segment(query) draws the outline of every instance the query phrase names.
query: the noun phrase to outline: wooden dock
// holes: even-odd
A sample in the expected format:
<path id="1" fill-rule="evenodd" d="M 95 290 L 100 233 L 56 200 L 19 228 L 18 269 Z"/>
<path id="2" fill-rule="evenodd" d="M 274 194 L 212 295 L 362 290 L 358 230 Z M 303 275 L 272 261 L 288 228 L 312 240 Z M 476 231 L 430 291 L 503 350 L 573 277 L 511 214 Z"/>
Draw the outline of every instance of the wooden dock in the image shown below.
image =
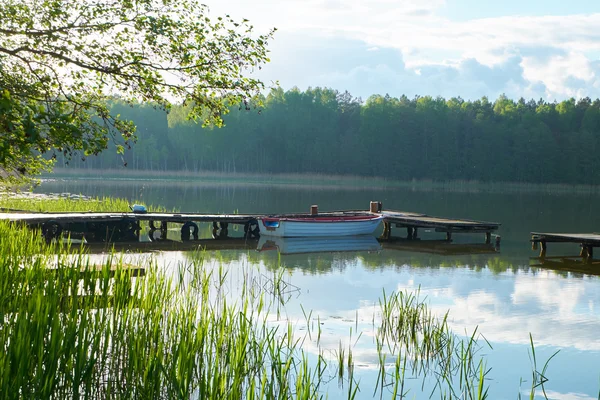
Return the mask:
<path id="1" fill-rule="evenodd" d="M 152 242 L 164 241 L 167 237 L 168 224 L 180 224 L 181 242 L 200 241 L 198 223 L 212 223 L 212 238 L 228 239 L 228 225 L 243 225 L 244 239 L 259 239 L 260 230 L 257 219 L 273 215 L 255 214 L 234 214 L 117 212 L 63 212 L 43 213 L 11 210 L 7 212 L 0 212 L 0 219 L 27 225 L 32 228 L 39 229 L 48 242 L 60 237 L 67 231 L 72 239 L 84 238 L 87 243 L 111 243 L 139 241 L 142 223 L 147 223 L 149 228 L 149 237 Z M 279 214 L 280 217 L 291 216 L 298 217 L 303 216 L 310 217 L 317 214 L 322 216 L 359 215 L 382 215 L 384 228 L 380 239 L 387 240 L 392 239 L 392 225 L 407 229 L 407 240 L 418 240 L 418 229 L 428 229 L 446 233 L 446 242 L 452 242 L 452 233 L 485 233 L 485 244 L 491 244 L 491 234 L 499 228 L 499 223 L 437 217 L 421 214 L 397 211 L 382 211 L 380 202 L 371 202 L 370 210 L 357 210 L 318 212 L 316 206 L 311 206 L 311 213 L 289 214 Z M 499 245 L 499 235 L 496 239 L 496 245 Z"/>
<path id="2" fill-rule="evenodd" d="M 498 230 L 500 224 L 495 222 L 476 221 L 465 219 L 452 219 L 440 217 L 436 217 L 423 214 L 410 213 L 394 211 L 380 211 L 384 218 L 384 230 L 382 236 L 383 239 L 388 239 L 392 237 L 392 224 L 399 228 L 407 228 L 407 233 L 406 238 L 414 240 L 418 238 L 418 233 L 419 229 L 429 229 L 438 232 L 442 232 L 446 234 L 446 241 L 451 241 L 453 233 L 485 233 L 485 244 L 490 244 L 492 232 Z M 500 236 L 496 236 L 496 244 L 499 245 Z"/>
<path id="3" fill-rule="evenodd" d="M 33 228 L 41 229 L 43 235 L 48 241 L 61 236 L 64 231 L 70 232 L 75 238 L 85 236 L 87 241 L 98 242 L 118 242 L 139 240 L 139 233 L 141 229 L 141 222 L 147 222 L 150 229 L 149 236 L 151 241 L 158 240 L 154 233 L 159 232 L 162 239 L 167 238 L 168 223 L 181 224 L 181 241 L 198 240 L 198 222 L 208 222 L 213 224 L 213 237 L 228 237 L 228 225 L 233 224 L 243 225 L 246 236 L 253 237 L 258 237 L 258 227 L 255 215 L 225 214 L 177 213 L 148 213 L 90 212 L 68 212 L 52 213 L 18 212 L 10 212 L 0 213 L 0 220 L 6 220 L 27 225 Z"/>
<path id="4" fill-rule="evenodd" d="M 580 255 L 584 260 L 593 260 L 593 247 L 600 247 L 600 234 L 596 233 L 547 233 L 531 232 L 532 237 L 531 241 L 533 250 L 537 250 L 538 244 L 540 247 L 540 258 L 544 258 L 546 255 L 547 247 L 547 243 L 553 242 L 558 243 L 575 243 L 579 244 L 581 248 Z"/>

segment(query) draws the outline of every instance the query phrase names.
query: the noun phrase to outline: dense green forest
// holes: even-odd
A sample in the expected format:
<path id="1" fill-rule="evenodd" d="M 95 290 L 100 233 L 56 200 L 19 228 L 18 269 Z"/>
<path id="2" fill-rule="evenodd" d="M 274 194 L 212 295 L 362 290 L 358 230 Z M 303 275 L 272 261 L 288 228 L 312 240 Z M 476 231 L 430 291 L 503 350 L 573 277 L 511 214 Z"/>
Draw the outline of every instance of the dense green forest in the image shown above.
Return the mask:
<path id="1" fill-rule="evenodd" d="M 467 180 L 505 182 L 564 183 L 600 184 L 600 158 L 595 155 L 600 146 L 600 100 L 571 99 L 556 103 L 521 99 L 517 101 L 501 96 L 492 103 L 486 98 L 468 102 L 460 98 L 423 97 L 409 98 L 374 95 L 364 102 L 348 93 L 328 89 L 317 88 L 304 91 L 275 89 L 265 97 L 261 108 L 234 107 L 224 118 L 224 128 L 203 127 L 186 119 L 184 107 L 174 107 L 168 114 L 145 104 L 131 106 L 116 100 L 112 105 L 113 110 L 137 123 L 137 144 L 120 156 L 110 148 L 99 156 L 69 160 L 69 166 L 79 168 L 108 169 L 124 168 L 157 171 L 216 171 L 220 172 L 345 174 L 382 177 L 398 180 Z M 67 161 L 59 157 L 57 166 L 62 167 Z"/>

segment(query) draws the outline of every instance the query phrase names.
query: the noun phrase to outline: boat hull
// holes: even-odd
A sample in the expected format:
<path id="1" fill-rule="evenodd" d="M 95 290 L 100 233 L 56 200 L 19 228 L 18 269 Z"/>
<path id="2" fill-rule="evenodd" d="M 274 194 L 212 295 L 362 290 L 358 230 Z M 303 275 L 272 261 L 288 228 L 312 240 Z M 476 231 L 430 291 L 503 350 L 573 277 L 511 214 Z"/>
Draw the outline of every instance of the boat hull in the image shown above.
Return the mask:
<path id="1" fill-rule="evenodd" d="M 290 218 L 262 218 L 258 220 L 260 232 L 260 236 L 289 237 L 327 237 L 350 236 L 372 234 L 379 225 L 383 218 L 382 216 L 354 216 L 350 217 L 324 217 Z"/>

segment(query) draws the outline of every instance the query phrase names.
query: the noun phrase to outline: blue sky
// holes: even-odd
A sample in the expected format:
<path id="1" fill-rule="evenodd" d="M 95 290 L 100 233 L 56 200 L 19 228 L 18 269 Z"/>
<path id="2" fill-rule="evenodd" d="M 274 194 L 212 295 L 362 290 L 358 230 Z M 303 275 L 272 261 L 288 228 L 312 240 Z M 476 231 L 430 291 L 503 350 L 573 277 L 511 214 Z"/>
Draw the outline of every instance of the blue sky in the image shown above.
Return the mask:
<path id="1" fill-rule="evenodd" d="M 267 83 L 277 81 L 285 90 L 295 86 L 303 90 L 310 86 L 324 86 L 352 93 L 365 99 L 373 94 L 408 95 L 426 95 L 472 99 L 487 96 L 494 99 L 503 93 L 512 98 L 559 100 L 571 97 L 600 97 L 600 0 L 582 0 L 561 1 L 506 0 L 500 1 L 470 0 L 258 0 L 251 2 L 245 0 L 208 0 L 212 15 L 228 14 L 237 19 L 248 18 L 260 33 L 274 27 L 278 29 L 274 40 L 269 44 L 271 62 L 258 75 Z"/>
<path id="2" fill-rule="evenodd" d="M 514 16 L 518 15 L 539 16 L 561 16 L 579 14 L 588 14 L 600 11 L 600 3 L 596 0 L 577 0 L 573 1 L 555 0 L 502 0 L 498 1 L 480 0 L 446 0 L 445 5 L 440 8 L 440 14 L 453 20 L 458 21 L 463 21 L 476 18 L 489 18 L 501 16 Z"/>

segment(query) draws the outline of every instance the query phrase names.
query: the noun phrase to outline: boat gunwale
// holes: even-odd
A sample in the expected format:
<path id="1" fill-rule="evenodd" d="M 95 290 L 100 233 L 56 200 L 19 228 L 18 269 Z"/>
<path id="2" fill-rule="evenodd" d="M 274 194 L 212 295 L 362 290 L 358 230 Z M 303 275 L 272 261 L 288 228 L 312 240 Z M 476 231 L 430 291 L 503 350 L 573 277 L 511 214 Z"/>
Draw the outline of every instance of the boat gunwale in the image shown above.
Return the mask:
<path id="1" fill-rule="evenodd" d="M 364 215 L 342 216 L 318 216 L 309 215 L 305 216 L 293 216 L 287 217 L 283 216 L 279 217 L 263 217 L 258 219 L 268 222 L 288 222 L 311 223 L 333 223 L 356 222 L 369 222 L 382 220 L 384 217 L 380 215 Z"/>

